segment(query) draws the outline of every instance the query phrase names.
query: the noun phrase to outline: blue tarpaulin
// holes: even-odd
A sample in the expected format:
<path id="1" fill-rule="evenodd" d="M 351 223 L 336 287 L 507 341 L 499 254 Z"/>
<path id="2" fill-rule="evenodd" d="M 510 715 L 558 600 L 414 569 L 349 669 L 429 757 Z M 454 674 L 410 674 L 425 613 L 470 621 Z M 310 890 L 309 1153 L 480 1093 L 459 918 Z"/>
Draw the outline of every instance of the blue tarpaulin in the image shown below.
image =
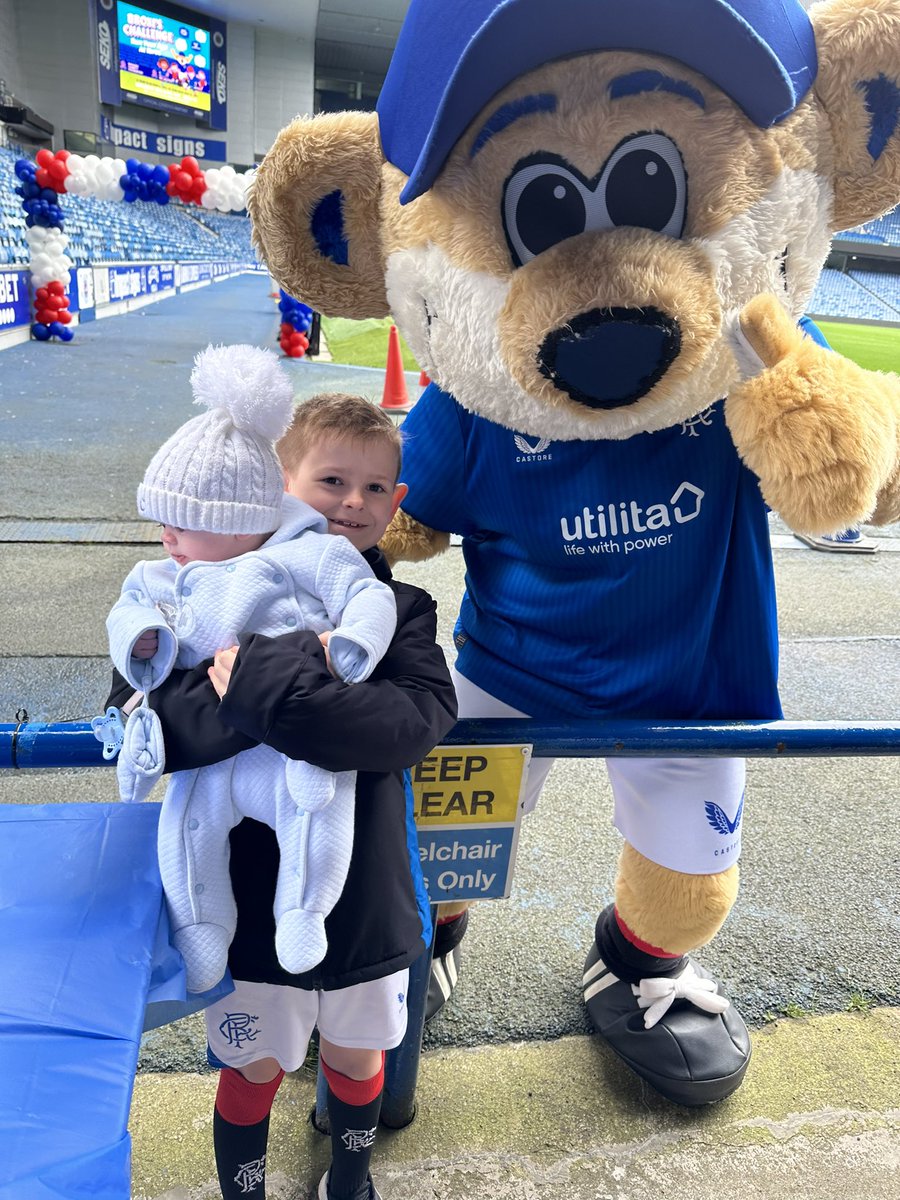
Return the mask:
<path id="1" fill-rule="evenodd" d="M 0 1200 L 128 1200 L 130 1193 L 130 1141 L 127 1125 L 141 1030 L 203 1006 L 203 1001 L 184 997 L 181 959 L 170 949 L 155 848 L 159 804 L 131 806 L 115 804 L 0 805 Z M 144 1018 L 150 990 L 165 1014 Z"/>

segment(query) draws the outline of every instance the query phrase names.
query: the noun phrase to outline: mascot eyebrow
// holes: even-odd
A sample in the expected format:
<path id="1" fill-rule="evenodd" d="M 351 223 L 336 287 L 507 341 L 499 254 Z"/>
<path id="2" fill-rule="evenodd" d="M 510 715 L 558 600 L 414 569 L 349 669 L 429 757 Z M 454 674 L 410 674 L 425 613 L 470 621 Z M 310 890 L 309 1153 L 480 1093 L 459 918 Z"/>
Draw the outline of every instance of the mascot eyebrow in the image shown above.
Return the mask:
<path id="1" fill-rule="evenodd" d="M 618 77 L 609 83 L 609 93 L 612 100 L 649 92 L 668 92 L 688 100 L 705 110 L 706 102 L 701 92 L 684 81 L 672 78 L 657 71 L 645 70 Z M 558 98 L 550 92 L 526 96 L 503 105 L 490 116 L 477 134 L 468 156 L 473 159 L 489 140 L 521 118 L 539 112 L 556 112 Z"/>
<path id="2" fill-rule="evenodd" d="M 471 148 L 469 158 L 473 159 L 492 137 L 507 128 L 520 118 L 539 112 L 555 112 L 557 107 L 557 97 L 550 93 L 528 95 L 503 105 L 492 114 L 481 128 Z"/>
<path id="3" fill-rule="evenodd" d="M 705 110 L 706 106 L 705 98 L 700 91 L 684 81 L 676 79 L 653 70 L 644 70 L 617 77 L 610 82 L 609 89 L 610 98 L 614 100 L 647 92 L 668 92 L 689 100 Z"/>

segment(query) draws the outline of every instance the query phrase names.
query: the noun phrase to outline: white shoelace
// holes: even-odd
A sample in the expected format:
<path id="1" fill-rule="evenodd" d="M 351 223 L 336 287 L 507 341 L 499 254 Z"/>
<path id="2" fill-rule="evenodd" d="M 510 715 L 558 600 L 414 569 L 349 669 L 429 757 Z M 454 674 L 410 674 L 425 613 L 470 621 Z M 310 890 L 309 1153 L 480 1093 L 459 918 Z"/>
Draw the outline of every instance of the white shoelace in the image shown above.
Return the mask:
<path id="1" fill-rule="evenodd" d="M 730 1001 L 717 993 L 715 980 L 699 977 L 690 962 L 678 976 L 666 978 L 643 978 L 638 985 L 632 985 L 632 990 L 641 1009 L 645 1009 L 644 1020 L 645 1028 L 650 1029 L 663 1017 L 676 999 L 685 999 L 699 1008 L 710 1013 L 720 1013 L 729 1007 Z"/>

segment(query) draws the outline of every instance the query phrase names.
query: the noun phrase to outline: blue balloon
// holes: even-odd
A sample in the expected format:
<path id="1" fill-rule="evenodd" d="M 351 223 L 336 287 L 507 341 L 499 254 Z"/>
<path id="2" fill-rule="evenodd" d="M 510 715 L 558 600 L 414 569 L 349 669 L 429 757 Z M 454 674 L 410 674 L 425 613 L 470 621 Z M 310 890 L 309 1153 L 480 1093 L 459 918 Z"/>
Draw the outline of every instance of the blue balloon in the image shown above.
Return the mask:
<path id="1" fill-rule="evenodd" d="M 137 197 L 135 193 L 131 191 L 125 191 L 123 199 L 127 203 L 133 203 L 136 201 Z"/>
<path id="2" fill-rule="evenodd" d="M 58 194 L 53 188 L 42 188 L 40 194 L 41 198 L 51 204 L 57 202 Z"/>
<path id="3" fill-rule="evenodd" d="M 135 158 L 131 157 L 126 160 L 126 169 L 129 174 L 136 173 L 141 163 Z"/>
<path id="4" fill-rule="evenodd" d="M 47 325 L 40 323 L 34 323 L 31 328 L 32 335 L 36 340 L 47 341 L 51 336 L 50 330 Z"/>
<path id="5" fill-rule="evenodd" d="M 62 332 L 67 327 L 58 321 L 53 321 L 47 326 L 50 336 L 57 337 L 61 337 Z"/>
<path id="6" fill-rule="evenodd" d="M 163 205 L 167 205 L 170 201 L 171 197 L 164 190 L 157 198 L 157 203 L 162 206 Z"/>
<path id="7" fill-rule="evenodd" d="M 58 335 L 59 339 L 64 342 L 70 342 L 74 337 L 74 329 L 66 326 L 61 326 L 61 329 Z"/>
<path id="8" fill-rule="evenodd" d="M 14 170 L 17 177 L 23 181 L 34 177 L 35 173 L 35 165 L 25 158 L 20 158 L 15 161 Z"/>
<path id="9" fill-rule="evenodd" d="M 153 177 L 154 167 L 150 164 L 142 162 L 138 166 L 136 172 L 140 179 L 146 181 Z"/>
<path id="10" fill-rule="evenodd" d="M 153 169 L 154 178 L 163 188 L 169 181 L 169 173 L 166 167 L 161 164 L 157 164 Z"/>

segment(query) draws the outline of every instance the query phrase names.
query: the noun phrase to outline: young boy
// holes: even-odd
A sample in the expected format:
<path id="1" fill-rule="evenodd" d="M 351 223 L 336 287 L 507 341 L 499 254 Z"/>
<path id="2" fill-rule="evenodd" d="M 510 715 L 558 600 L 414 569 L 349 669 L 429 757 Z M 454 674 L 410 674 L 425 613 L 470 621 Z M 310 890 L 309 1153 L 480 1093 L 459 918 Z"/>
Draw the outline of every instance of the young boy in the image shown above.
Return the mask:
<path id="1" fill-rule="evenodd" d="M 291 382 L 273 354 L 252 345 L 209 347 L 197 356 L 191 380 L 196 402 L 209 410 L 180 427 L 153 456 L 137 494 L 139 512 L 161 524 L 167 558 L 139 562 L 130 572 L 107 620 L 113 665 L 146 696 L 174 666 L 192 667 L 243 633 L 281 634 L 293 628 L 312 629 L 327 646 L 328 666 L 346 684 L 365 680 L 386 650 L 397 626 L 394 595 L 345 538 L 328 533 L 326 520 L 308 504 L 286 494 L 274 441 L 288 429 L 294 409 Z M 275 897 L 276 949 L 281 966 L 294 974 L 315 967 L 327 950 L 324 920 L 343 889 L 352 845 L 354 773 L 331 772 L 260 745 L 227 761 L 171 776 L 159 823 L 159 862 L 176 946 L 184 958 L 189 991 L 204 992 L 223 978 L 237 914 L 228 878 L 228 833 L 246 815 L 266 822 L 276 830 L 282 861 Z M 129 725 L 117 765 L 122 799 L 139 801 L 162 770 L 163 752 L 150 753 L 147 745 L 161 742 L 158 718 L 146 708 Z"/>
<path id="2" fill-rule="evenodd" d="M 191 670 L 175 671 L 152 695 L 164 728 L 168 766 L 184 770 L 220 761 L 260 743 L 333 771 L 356 770 L 354 845 L 344 891 L 326 921 L 329 951 L 314 972 L 290 976 L 280 967 L 274 951 L 272 905 L 279 851 L 272 830 L 248 818 L 232 831 L 230 873 L 238 908 L 237 930 L 228 957 L 236 991 L 206 1012 L 211 1061 L 222 1067 L 214 1117 L 214 1145 L 223 1200 L 265 1196 L 265 1161 L 269 1114 L 281 1077 L 302 1064 L 311 1030 L 318 1023 L 320 1055 L 327 1081 L 333 1162 L 319 1185 L 319 1200 L 377 1200 L 369 1169 L 383 1088 L 383 1052 L 399 1044 L 405 1031 L 408 966 L 427 948 L 431 933 L 404 770 L 426 756 L 456 722 L 456 700 L 442 650 L 436 644 L 435 602 L 421 589 L 393 580 L 377 544 L 405 491 L 399 477 L 401 436 L 385 413 L 358 396 L 317 396 L 298 407 L 291 428 L 279 444 L 288 491 L 324 513 L 330 531 L 346 536 L 395 595 L 398 627 L 390 646 L 367 682 L 349 688 L 331 676 L 316 635 L 302 630 L 275 638 L 253 634 Z M 121 704 L 130 689 L 119 679 L 108 702 Z"/>

